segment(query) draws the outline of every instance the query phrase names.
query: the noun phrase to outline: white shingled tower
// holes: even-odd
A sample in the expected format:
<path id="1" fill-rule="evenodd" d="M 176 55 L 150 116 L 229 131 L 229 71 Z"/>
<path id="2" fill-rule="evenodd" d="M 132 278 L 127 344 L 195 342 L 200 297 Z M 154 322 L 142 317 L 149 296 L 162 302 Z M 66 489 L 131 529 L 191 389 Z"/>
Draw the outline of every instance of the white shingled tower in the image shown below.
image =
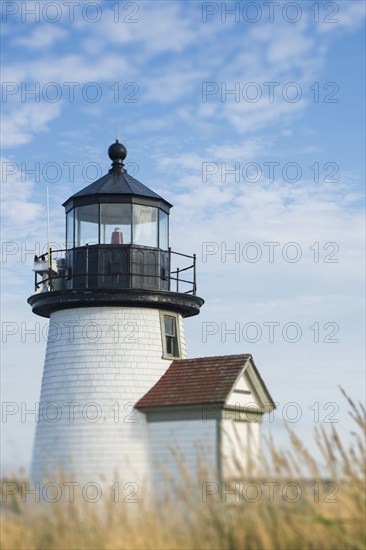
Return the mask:
<path id="1" fill-rule="evenodd" d="M 167 370 L 173 360 L 186 357 L 183 318 L 198 314 L 203 301 L 196 293 L 195 257 L 174 253 L 169 246 L 169 216 L 171 204 L 129 175 L 123 163 L 127 153 L 126 148 L 117 141 L 107 150 L 113 165 L 107 174 L 64 202 L 66 214 L 66 247 L 64 251 L 49 251 L 47 255 L 35 259 L 36 285 L 35 292 L 28 300 L 35 314 L 49 318 L 50 324 L 40 400 L 39 422 L 36 429 L 31 475 L 33 480 L 54 479 L 58 470 L 72 474 L 77 481 L 97 481 L 101 478 L 112 484 L 117 475 L 125 482 L 141 482 L 148 474 L 149 465 L 146 415 L 133 406 L 147 393 Z M 172 270 L 181 261 L 180 269 Z"/>

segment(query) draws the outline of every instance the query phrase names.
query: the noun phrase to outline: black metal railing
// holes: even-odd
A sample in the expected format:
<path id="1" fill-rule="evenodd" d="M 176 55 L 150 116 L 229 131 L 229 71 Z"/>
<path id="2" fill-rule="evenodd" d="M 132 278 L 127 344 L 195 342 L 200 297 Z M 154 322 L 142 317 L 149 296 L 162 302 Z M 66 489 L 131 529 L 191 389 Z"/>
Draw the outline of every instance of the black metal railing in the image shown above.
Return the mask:
<path id="1" fill-rule="evenodd" d="M 51 292 L 73 288 L 73 282 L 78 281 L 76 287 L 90 289 L 95 288 L 90 284 L 90 280 L 99 280 L 99 277 L 110 280 L 114 277 L 127 278 L 128 283 L 117 287 L 124 288 L 146 288 L 146 280 L 156 280 L 156 285 L 150 288 L 160 289 L 163 280 L 164 290 L 179 292 L 196 295 L 197 286 L 196 275 L 196 254 L 192 256 L 174 251 L 170 248 L 166 251 L 158 249 L 133 245 L 107 245 L 103 247 L 99 245 L 86 246 L 69 249 L 57 249 L 53 251 L 51 247 L 48 252 L 39 257 L 35 256 L 35 262 L 42 261 L 47 262 L 48 269 L 35 271 L 35 292 L 40 290 L 42 286 Z M 115 272 L 94 270 L 91 272 L 90 256 L 89 251 L 94 250 L 99 249 L 115 252 L 122 249 L 129 251 L 131 258 L 128 269 Z M 158 269 L 159 273 L 142 273 L 134 270 L 133 253 L 145 250 L 164 254 L 168 258 L 166 267 Z M 85 265 L 81 272 L 74 273 L 71 259 L 71 267 L 65 264 L 65 258 L 59 255 L 66 252 L 66 256 L 78 251 L 84 251 Z M 190 264 L 171 270 L 172 260 L 177 257 L 191 260 Z M 189 286 L 188 290 L 181 290 L 182 285 Z M 192 278 L 186 278 L 187 271 Z M 108 282 L 103 286 L 108 289 Z M 139 267 L 144 267 L 143 262 Z M 113 284 L 111 288 L 117 288 Z"/>

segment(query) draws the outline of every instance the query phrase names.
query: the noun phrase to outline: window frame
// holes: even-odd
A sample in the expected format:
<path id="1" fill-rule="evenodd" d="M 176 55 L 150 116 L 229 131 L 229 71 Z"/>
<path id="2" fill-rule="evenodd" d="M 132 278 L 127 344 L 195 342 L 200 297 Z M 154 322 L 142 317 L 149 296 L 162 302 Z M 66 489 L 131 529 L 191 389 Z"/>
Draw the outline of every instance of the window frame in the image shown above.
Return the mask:
<path id="1" fill-rule="evenodd" d="M 161 337 L 162 339 L 162 358 L 171 360 L 178 359 L 182 357 L 182 350 L 180 336 L 180 316 L 172 312 L 160 312 Z M 176 331 L 175 340 L 176 344 L 178 353 L 176 355 L 168 353 L 167 338 L 172 336 L 166 334 L 165 323 L 165 317 L 170 317 L 174 319 L 175 333 Z"/>

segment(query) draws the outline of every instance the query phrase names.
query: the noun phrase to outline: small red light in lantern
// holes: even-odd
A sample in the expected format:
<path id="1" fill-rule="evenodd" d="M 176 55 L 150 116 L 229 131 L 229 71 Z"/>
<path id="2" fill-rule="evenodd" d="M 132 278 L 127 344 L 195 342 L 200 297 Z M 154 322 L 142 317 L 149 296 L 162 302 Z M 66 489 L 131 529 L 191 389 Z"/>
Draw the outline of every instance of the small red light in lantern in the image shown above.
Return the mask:
<path id="1" fill-rule="evenodd" d="M 119 245 L 123 244 L 123 235 L 119 228 L 118 227 L 112 232 L 111 243 L 112 244 L 119 244 Z"/>

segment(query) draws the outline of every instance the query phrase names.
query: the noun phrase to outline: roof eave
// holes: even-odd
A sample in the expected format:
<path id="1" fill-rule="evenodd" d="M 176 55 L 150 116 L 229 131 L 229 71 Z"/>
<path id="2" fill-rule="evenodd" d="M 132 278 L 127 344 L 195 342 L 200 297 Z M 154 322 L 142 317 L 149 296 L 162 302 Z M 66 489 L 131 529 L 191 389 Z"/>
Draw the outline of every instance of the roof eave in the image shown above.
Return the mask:
<path id="1" fill-rule="evenodd" d="M 185 403 L 165 404 L 145 406 L 144 405 L 140 406 L 138 401 L 133 407 L 137 409 L 146 411 L 155 410 L 163 409 L 161 410 L 172 409 L 195 408 L 201 407 L 204 405 L 216 405 L 220 406 L 224 409 L 225 401 L 205 401 L 197 403 Z"/>
<path id="2" fill-rule="evenodd" d="M 92 204 L 102 202 L 139 203 L 148 202 L 156 206 L 161 207 L 169 213 L 169 211 L 173 206 L 173 205 L 161 197 L 154 197 L 132 193 L 131 194 L 109 193 L 92 193 L 94 194 L 82 195 L 74 195 L 67 199 L 62 205 L 67 210 L 75 206 L 81 205 Z"/>

